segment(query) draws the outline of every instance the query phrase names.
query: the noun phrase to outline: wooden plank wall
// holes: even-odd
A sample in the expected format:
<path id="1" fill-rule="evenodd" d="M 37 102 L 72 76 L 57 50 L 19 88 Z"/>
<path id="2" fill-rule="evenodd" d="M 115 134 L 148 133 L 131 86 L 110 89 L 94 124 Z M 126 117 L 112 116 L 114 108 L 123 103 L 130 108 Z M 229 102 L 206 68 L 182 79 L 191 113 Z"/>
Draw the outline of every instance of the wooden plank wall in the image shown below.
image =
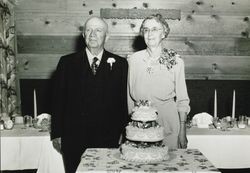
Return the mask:
<path id="1" fill-rule="evenodd" d="M 84 22 L 89 16 L 100 16 L 100 8 L 110 8 L 117 9 L 121 8 L 140 9 L 177 9 L 181 10 L 181 20 L 168 20 L 171 29 L 170 34 L 165 44 L 174 49 L 183 57 L 186 65 L 186 75 L 187 79 L 241 80 L 250 80 L 250 41 L 249 37 L 250 27 L 250 0 L 155 0 L 41 0 L 20 0 L 15 10 L 16 14 L 15 18 L 16 22 L 17 38 L 17 56 L 19 60 L 19 70 L 21 79 L 48 79 L 54 70 L 61 55 L 73 52 L 82 47 L 82 40 L 81 36 L 82 26 Z M 142 19 L 106 19 L 109 25 L 111 37 L 106 46 L 108 50 L 126 57 L 136 50 L 135 44 L 135 38 L 138 34 L 139 29 Z"/>

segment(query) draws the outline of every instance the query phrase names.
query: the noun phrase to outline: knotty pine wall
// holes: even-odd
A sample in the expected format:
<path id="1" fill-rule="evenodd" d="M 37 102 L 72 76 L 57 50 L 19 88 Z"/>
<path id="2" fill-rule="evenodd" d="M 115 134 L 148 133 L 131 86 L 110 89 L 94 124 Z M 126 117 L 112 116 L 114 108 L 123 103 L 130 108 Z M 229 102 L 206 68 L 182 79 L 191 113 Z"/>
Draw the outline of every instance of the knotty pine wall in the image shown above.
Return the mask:
<path id="1" fill-rule="evenodd" d="M 214 88 L 218 92 L 221 108 L 218 113 L 224 116 L 230 114 L 231 104 L 232 90 L 236 88 L 236 93 L 239 99 L 235 114 L 248 114 L 250 111 L 250 101 L 247 102 L 243 100 L 250 100 L 250 93 L 249 89 L 250 83 L 250 41 L 249 37 L 250 27 L 250 0 L 244 0 L 134 0 L 20 0 L 15 9 L 15 14 L 17 37 L 17 57 L 19 61 L 19 73 L 21 88 L 21 92 L 22 108 L 23 114 L 32 114 L 32 91 L 35 87 L 38 91 L 40 106 L 40 113 L 48 110 L 47 106 L 41 105 L 49 105 L 48 100 L 51 81 L 51 77 L 59 59 L 62 55 L 76 51 L 82 48 L 83 44 L 83 40 L 81 36 L 82 26 L 86 19 L 91 16 L 100 16 L 100 8 L 106 8 L 117 9 L 121 8 L 132 9 L 177 9 L 181 10 L 181 20 L 168 20 L 171 30 L 168 38 L 165 44 L 174 49 L 181 55 L 185 62 L 186 68 L 186 74 L 188 89 L 191 101 L 191 115 L 203 111 L 213 113 L 212 105 Z M 109 25 L 110 32 L 111 36 L 106 45 L 106 49 L 122 56 L 126 57 L 135 51 L 140 49 L 140 45 L 136 44 L 136 39 L 142 19 L 106 19 Z"/>

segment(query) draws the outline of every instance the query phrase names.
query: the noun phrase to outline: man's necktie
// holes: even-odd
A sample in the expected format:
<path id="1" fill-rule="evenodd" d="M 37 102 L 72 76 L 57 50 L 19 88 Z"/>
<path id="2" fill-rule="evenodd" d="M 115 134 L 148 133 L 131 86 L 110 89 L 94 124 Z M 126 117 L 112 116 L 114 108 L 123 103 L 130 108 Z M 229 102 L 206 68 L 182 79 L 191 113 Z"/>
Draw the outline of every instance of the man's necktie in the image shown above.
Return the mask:
<path id="1" fill-rule="evenodd" d="M 98 59 L 97 57 L 94 57 L 92 62 L 91 67 L 93 74 L 95 75 L 97 71 L 98 65 L 97 63 Z"/>

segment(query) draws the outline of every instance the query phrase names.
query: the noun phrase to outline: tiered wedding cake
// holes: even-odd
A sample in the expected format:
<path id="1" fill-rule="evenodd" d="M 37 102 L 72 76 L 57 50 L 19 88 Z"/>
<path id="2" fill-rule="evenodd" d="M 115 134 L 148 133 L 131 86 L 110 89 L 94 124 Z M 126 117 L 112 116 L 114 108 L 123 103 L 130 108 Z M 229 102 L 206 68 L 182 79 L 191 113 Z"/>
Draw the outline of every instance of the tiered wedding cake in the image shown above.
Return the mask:
<path id="1" fill-rule="evenodd" d="M 156 162 L 164 160 L 168 157 L 168 147 L 164 146 L 162 142 L 164 138 L 163 132 L 163 128 L 156 122 L 157 116 L 157 111 L 151 106 L 149 101 L 140 101 L 134 109 L 131 119 L 132 119 L 132 123 L 131 121 L 126 128 L 126 135 L 127 141 L 120 146 L 121 152 L 121 158 L 128 161 L 132 161 L 146 163 Z"/>

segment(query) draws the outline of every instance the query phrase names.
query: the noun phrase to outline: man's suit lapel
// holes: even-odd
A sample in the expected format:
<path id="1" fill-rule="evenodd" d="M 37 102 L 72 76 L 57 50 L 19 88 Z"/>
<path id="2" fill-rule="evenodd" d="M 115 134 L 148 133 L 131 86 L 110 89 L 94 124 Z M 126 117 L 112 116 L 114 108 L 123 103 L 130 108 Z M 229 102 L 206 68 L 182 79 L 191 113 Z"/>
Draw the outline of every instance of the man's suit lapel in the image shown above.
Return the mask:
<path id="1" fill-rule="evenodd" d="M 88 58 L 85 50 L 84 50 L 81 55 L 80 58 L 82 63 L 81 64 L 81 69 L 80 69 L 82 72 L 83 77 L 91 72 L 91 68 L 89 64 Z"/>
<path id="2" fill-rule="evenodd" d="M 107 68 L 109 64 L 107 63 L 108 55 L 107 51 L 104 50 L 100 64 L 98 68 L 97 73 L 99 73 L 106 74 L 108 71 L 107 72 L 108 68 Z"/>
<path id="3" fill-rule="evenodd" d="M 80 80 L 79 78 L 80 84 L 80 92 L 83 99 L 87 97 L 85 97 L 86 95 L 86 89 L 88 82 L 88 78 L 91 74 L 92 73 L 88 60 L 87 55 L 85 50 L 80 52 L 82 53 L 80 54 L 79 54 L 77 63 L 79 63 L 79 65 L 75 65 L 78 67 L 77 72 L 78 74 L 79 72 L 79 74 Z"/>

